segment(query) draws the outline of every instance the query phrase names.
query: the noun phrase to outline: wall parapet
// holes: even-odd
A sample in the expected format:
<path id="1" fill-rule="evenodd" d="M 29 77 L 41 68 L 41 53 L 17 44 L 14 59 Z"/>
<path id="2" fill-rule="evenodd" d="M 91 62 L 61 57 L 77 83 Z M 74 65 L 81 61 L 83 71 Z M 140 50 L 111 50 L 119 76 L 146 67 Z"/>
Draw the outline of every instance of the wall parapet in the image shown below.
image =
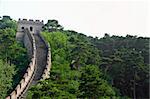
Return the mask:
<path id="1" fill-rule="evenodd" d="M 28 38 L 29 38 L 29 42 L 31 43 L 31 49 L 32 53 L 31 58 L 31 62 L 30 62 L 26 71 L 26 72 L 21 80 L 14 90 L 5 98 L 8 99 L 18 99 L 22 94 L 31 81 L 33 77 L 36 66 L 36 49 L 35 40 L 33 36 L 33 34 L 29 33 L 29 32 L 26 28 L 25 31 L 24 31 Z M 28 49 L 26 45 L 25 45 L 27 49 Z M 24 42 L 25 44 L 25 41 Z"/>
<path id="2" fill-rule="evenodd" d="M 46 66 L 42 75 L 41 81 L 42 80 L 49 78 L 50 76 L 51 62 L 51 51 L 49 43 L 47 44 L 48 46 L 48 50 L 47 59 Z"/>

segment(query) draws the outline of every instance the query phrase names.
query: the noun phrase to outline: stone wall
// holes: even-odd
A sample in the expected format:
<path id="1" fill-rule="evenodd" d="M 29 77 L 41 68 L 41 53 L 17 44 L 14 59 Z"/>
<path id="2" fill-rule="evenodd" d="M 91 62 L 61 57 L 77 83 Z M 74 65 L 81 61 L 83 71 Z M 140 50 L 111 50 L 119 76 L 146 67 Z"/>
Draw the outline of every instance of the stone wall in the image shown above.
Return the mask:
<path id="1" fill-rule="evenodd" d="M 26 39 L 24 39 L 25 46 L 27 47 L 28 51 L 32 51 L 29 53 L 32 53 L 30 57 L 31 57 L 31 61 L 26 71 L 26 72 L 21 80 L 17 86 L 11 93 L 11 94 L 6 97 L 6 99 L 18 99 L 22 94 L 31 81 L 33 77 L 36 66 L 36 51 L 35 40 L 32 34 L 31 35 L 27 29 L 24 30 Z"/>
<path id="2" fill-rule="evenodd" d="M 48 44 L 48 50 L 47 59 L 46 66 L 42 75 L 42 79 L 41 77 L 42 80 L 49 78 L 50 76 L 51 62 L 51 51 L 49 43 Z"/>
<path id="3" fill-rule="evenodd" d="M 50 76 L 51 62 L 51 53 L 50 44 L 47 42 L 45 40 L 41 34 L 40 33 L 38 34 L 39 36 L 45 44 L 48 50 L 47 49 L 48 53 L 47 51 L 47 57 L 46 66 L 43 72 L 41 80 L 43 80 L 49 78 Z"/>
<path id="4" fill-rule="evenodd" d="M 33 43 L 30 41 L 33 41 L 33 37 L 31 35 L 26 28 L 24 31 L 25 34 L 24 35 L 23 41 L 24 45 L 27 49 L 27 51 L 29 58 L 31 58 L 33 54 L 32 47 L 33 47 Z"/>

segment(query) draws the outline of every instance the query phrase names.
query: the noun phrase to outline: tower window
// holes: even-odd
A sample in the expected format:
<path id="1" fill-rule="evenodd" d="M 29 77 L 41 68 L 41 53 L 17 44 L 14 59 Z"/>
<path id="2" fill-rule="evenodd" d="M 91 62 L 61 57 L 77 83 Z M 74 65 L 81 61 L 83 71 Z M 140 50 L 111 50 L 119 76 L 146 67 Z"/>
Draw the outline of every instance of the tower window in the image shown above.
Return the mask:
<path id="1" fill-rule="evenodd" d="M 33 31 L 33 27 L 30 27 L 30 31 Z"/>
<path id="2" fill-rule="evenodd" d="M 24 28 L 25 27 L 21 27 L 22 31 Z"/>

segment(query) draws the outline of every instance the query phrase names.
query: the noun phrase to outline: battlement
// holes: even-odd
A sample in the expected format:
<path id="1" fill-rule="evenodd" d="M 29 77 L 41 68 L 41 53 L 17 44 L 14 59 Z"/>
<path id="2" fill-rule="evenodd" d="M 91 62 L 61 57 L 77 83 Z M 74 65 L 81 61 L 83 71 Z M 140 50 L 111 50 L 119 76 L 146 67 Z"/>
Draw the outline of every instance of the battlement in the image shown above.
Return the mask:
<path id="1" fill-rule="evenodd" d="M 18 24 L 26 24 L 39 25 L 43 25 L 44 23 L 44 21 L 42 20 L 43 21 L 30 19 L 29 20 L 25 19 L 20 19 L 19 17 Z"/>

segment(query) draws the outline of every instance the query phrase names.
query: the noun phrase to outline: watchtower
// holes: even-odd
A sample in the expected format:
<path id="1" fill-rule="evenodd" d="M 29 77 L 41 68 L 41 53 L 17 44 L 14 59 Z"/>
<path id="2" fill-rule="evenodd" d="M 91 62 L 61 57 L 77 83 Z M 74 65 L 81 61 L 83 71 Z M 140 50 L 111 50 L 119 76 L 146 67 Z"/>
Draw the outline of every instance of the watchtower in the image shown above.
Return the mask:
<path id="1" fill-rule="evenodd" d="M 42 28 L 44 25 L 43 21 L 37 20 L 35 20 L 35 21 L 31 19 L 27 20 L 28 19 L 22 19 L 24 20 L 19 19 L 18 21 L 18 25 L 16 37 L 17 40 L 22 41 L 24 36 L 24 31 L 23 33 L 24 29 L 28 28 L 27 29 L 31 32 L 29 33 L 35 34 L 40 33 L 42 29 Z"/>

